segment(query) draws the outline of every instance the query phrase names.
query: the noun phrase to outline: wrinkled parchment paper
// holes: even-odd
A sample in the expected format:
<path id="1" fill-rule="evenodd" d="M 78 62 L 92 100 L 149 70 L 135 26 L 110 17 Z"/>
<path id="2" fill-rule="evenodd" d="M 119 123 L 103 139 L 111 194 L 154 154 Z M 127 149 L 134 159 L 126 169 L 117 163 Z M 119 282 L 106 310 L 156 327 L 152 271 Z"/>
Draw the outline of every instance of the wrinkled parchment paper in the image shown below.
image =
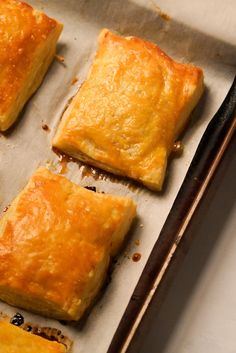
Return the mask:
<path id="1" fill-rule="evenodd" d="M 185 149 L 182 157 L 171 161 L 163 193 L 153 193 L 142 187 L 130 187 L 129 183 L 103 176 L 84 176 L 84 167 L 79 164 L 70 162 L 67 167 L 66 177 L 82 185 L 96 185 L 98 190 L 132 197 L 138 204 L 138 217 L 126 248 L 120 256 L 112 275 L 112 280 L 102 297 L 93 309 L 83 327 L 65 326 L 56 321 L 43 318 L 20 310 L 25 316 L 26 320 L 42 325 L 57 327 L 74 340 L 74 353 L 105 353 L 109 345 L 141 273 L 180 187 L 204 130 L 224 98 L 231 84 L 235 70 L 236 48 L 229 43 L 201 31 L 196 25 L 192 28 L 185 24 L 160 12 L 154 1 L 136 0 L 29 0 L 28 2 L 64 23 L 65 27 L 58 46 L 58 54 L 65 57 L 65 64 L 54 61 L 41 87 L 27 105 L 19 121 L 10 132 L 0 137 L 0 212 L 5 208 L 24 186 L 32 173 L 40 165 L 48 165 L 54 171 L 58 172 L 62 169 L 57 155 L 51 151 L 50 142 L 69 98 L 73 96 L 85 78 L 96 49 L 98 32 L 104 27 L 117 31 L 124 35 L 137 35 L 156 43 L 171 56 L 182 62 L 191 62 L 204 68 L 206 88 L 205 93 L 199 105 L 193 114 L 191 122 L 183 138 Z M 10 314 L 16 313 L 16 309 L 0 302 L 0 310 Z M 134 252 L 139 252 L 142 256 L 140 262 L 133 262 L 131 258 Z M 49 133 L 41 128 L 44 123 L 50 127 Z M 172 2 L 173 12 L 177 12 L 177 2 Z M 141 245 L 136 245 L 138 239 Z"/>

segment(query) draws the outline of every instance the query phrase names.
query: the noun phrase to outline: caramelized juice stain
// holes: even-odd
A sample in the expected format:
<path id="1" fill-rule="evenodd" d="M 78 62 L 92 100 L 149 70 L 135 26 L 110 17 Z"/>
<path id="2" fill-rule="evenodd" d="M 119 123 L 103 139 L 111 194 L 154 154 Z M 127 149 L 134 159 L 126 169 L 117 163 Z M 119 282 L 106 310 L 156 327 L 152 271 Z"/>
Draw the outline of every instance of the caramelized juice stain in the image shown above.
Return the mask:
<path id="1" fill-rule="evenodd" d="M 60 169 L 59 174 L 66 174 L 68 171 L 68 163 L 72 162 L 78 162 L 71 157 L 61 152 L 57 149 L 53 147 L 53 152 L 58 156 L 59 162 L 61 168 Z"/>
<path id="2" fill-rule="evenodd" d="M 162 9 L 153 1 L 151 1 L 154 9 L 161 18 L 166 21 L 170 21 L 171 20 L 171 16 L 166 13 L 167 12 L 162 11 Z"/>
<path id="3" fill-rule="evenodd" d="M 47 327 L 41 327 L 37 325 L 27 322 L 21 326 L 22 329 L 33 334 L 41 337 L 50 341 L 54 341 L 63 345 L 69 350 L 71 348 L 72 342 L 69 338 L 63 335 L 61 331 L 55 328 Z"/>
<path id="4" fill-rule="evenodd" d="M 83 166 L 82 175 L 82 179 L 85 177 L 91 177 L 95 180 L 100 180 L 104 181 L 108 180 L 112 183 L 121 184 L 126 186 L 130 189 L 129 190 L 134 192 L 139 190 L 140 189 L 140 185 L 134 181 L 128 179 L 128 178 L 120 176 L 115 176 L 112 174 L 108 172 L 103 172 L 102 170 L 89 166 L 85 165 L 87 166 Z"/>
<path id="5" fill-rule="evenodd" d="M 53 147 L 52 149 L 54 153 L 56 153 L 59 159 L 59 163 L 61 164 L 61 169 L 60 174 L 64 174 L 68 171 L 68 167 L 67 166 L 69 162 L 72 162 L 77 164 L 81 172 L 81 176 L 83 180 L 86 177 L 92 177 L 96 182 L 97 180 L 104 181 L 109 181 L 112 183 L 121 184 L 127 186 L 130 191 L 135 192 L 139 191 L 141 188 L 139 184 L 137 182 L 122 176 L 116 176 L 108 172 L 103 172 L 101 169 L 93 167 L 88 165 L 84 165 L 78 160 L 73 157 L 69 156 L 62 152 L 57 149 L 58 148 Z"/>
<path id="6" fill-rule="evenodd" d="M 68 172 L 68 162 L 67 157 L 66 159 L 63 155 L 59 161 L 61 168 L 59 173 L 62 174 L 64 174 Z"/>
<path id="7" fill-rule="evenodd" d="M 101 177 L 101 173 L 99 173 L 99 171 L 92 167 L 87 165 L 85 165 L 82 167 L 81 176 L 82 174 L 82 179 L 84 179 L 86 177 L 93 177 L 94 180 L 99 180 Z"/>
<path id="8" fill-rule="evenodd" d="M 71 85 L 75 85 L 78 81 L 78 78 L 76 77 L 74 77 L 71 82 Z"/>
<path id="9" fill-rule="evenodd" d="M 74 157 L 69 156 L 62 152 L 57 149 L 58 148 L 53 147 L 52 149 L 54 153 L 58 156 L 59 160 L 63 158 L 66 160 L 67 160 L 68 163 L 74 161 L 72 162 L 76 162 L 78 161 L 73 158 Z"/>
<path id="10" fill-rule="evenodd" d="M 173 153 L 175 157 L 179 157 L 183 154 L 184 146 L 182 142 L 178 140 L 178 141 L 175 142 L 172 149 L 172 153 Z"/>
<path id="11" fill-rule="evenodd" d="M 59 343 L 65 346 L 67 351 L 71 351 L 70 350 L 72 346 L 72 341 L 66 336 L 62 334 L 61 330 L 55 328 L 49 327 L 42 327 L 36 324 L 29 322 L 25 322 L 25 320 L 24 316 L 20 313 L 16 313 L 11 317 L 8 315 L 4 313 L 0 312 L 0 319 L 1 319 L 12 324 L 13 325 L 17 326 L 21 329 L 30 333 L 41 337 L 50 341 L 54 341 Z"/>

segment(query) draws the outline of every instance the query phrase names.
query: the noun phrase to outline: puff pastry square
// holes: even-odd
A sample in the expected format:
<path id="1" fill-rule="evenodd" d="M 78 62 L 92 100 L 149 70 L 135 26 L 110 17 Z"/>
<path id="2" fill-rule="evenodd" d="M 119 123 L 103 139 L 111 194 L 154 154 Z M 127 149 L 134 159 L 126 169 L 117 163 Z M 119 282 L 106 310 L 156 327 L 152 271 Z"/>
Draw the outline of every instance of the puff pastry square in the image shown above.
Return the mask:
<path id="1" fill-rule="evenodd" d="M 0 131 L 5 131 L 14 123 L 27 101 L 40 85 L 54 56 L 57 41 L 62 30 L 62 24 L 48 17 L 43 13 L 33 9 L 29 4 L 15 0 L 0 0 Z"/>
<path id="2" fill-rule="evenodd" d="M 138 180 L 153 190 L 161 190 L 164 179 L 168 157 L 171 152 L 175 140 L 182 130 L 191 112 L 197 103 L 203 91 L 203 75 L 202 70 L 191 65 L 177 63 L 169 57 L 155 45 L 135 37 L 121 37 L 105 29 L 99 35 L 99 48 L 87 79 L 82 86 L 63 116 L 53 141 L 53 146 L 76 158 L 113 173 L 123 175 Z"/>
<path id="3" fill-rule="evenodd" d="M 8 323 L 4 321 L 0 321 L 0 352 L 3 353 L 66 353 L 66 349 L 64 345 L 54 342 L 45 339 L 35 335 L 27 332 L 20 328 Z"/>
<path id="4" fill-rule="evenodd" d="M 10 304 L 50 317 L 67 320 L 78 320 L 95 297 L 102 286 L 111 257 L 117 254 L 133 219 L 136 213 L 136 207 L 133 201 L 128 198 L 96 193 L 80 187 L 61 176 L 56 175 L 44 168 L 39 168 L 32 177 L 26 187 L 13 202 L 8 210 L 0 221 L 0 299 Z"/>

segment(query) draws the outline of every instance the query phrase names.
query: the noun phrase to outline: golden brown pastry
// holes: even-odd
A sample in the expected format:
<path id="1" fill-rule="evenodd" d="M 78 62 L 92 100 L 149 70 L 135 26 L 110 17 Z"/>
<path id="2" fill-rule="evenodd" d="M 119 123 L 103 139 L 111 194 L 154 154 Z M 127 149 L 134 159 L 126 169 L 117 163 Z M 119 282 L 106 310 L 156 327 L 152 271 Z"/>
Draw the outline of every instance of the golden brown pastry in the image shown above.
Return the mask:
<path id="1" fill-rule="evenodd" d="M 135 202 L 128 198 L 96 193 L 80 187 L 61 176 L 56 175 L 44 168 L 39 168 L 30 180 L 28 184 L 13 202 L 8 210 L 0 221 L 0 299 L 10 304 L 50 317 L 67 320 L 76 320 L 80 318 L 97 294 L 103 283 L 111 257 L 117 254 L 136 212 Z"/>
<path id="2" fill-rule="evenodd" d="M 55 53 L 56 44 L 63 27 L 62 25 L 55 20 L 48 17 L 44 14 L 34 9 L 28 4 L 15 0 L 0 0 L 0 131 L 6 130 L 14 123 L 26 102 L 37 89 L 40 85 L 47 70 L 54 57 Z"/>
<path id="3" fill-rule="evenodd" d="M 123 175 L 138 180 L 153 190 L 161 190 L 164 179 L 168 157 L 171 152 L 175 140 L 185 125 L 190 113 L 198 102 L 203 90 L 203 75 L 202 70 L 191 65 L 176 63 L 155 45 L 135 37 L 122 37 L 114 34 L 104 28 L 99 37 L 99 48 L 88 77 L 64 114 L 53 142 L 54 146 L 72 156 L 113 173 Z"/>
<path id="4" fill-rule="evenodd" d="M 66 347 L 63 345 L 56 342 L 53 342 L 30 333 L 25 331 L 22 329 L 4 321 L 0 321 L 0 352 L 3 353 L 66 353 Z"/>

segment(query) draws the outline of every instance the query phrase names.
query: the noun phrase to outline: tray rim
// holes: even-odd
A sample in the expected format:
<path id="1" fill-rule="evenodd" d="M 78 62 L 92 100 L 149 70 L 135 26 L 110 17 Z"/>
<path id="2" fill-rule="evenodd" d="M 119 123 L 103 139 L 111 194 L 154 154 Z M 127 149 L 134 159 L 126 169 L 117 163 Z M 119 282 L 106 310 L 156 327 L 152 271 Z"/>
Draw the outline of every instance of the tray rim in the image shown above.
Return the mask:
<path id="1" fill-rule="evenodd" d="M 226 150 L 236 130 L 236 75 L 233 82 L 221 106 L 209 123 L 201 139 L 186 175 L 160 233 L 134 290 L 130 300 L 122 317 L 111 342 L 107 353 L 126 353 L 139 326 L 145 313 L 160 285 L 170 264 L 171 260 L 177 249 L 180 242 L 184 235 L 205 192 L 210 184 Z"/>

